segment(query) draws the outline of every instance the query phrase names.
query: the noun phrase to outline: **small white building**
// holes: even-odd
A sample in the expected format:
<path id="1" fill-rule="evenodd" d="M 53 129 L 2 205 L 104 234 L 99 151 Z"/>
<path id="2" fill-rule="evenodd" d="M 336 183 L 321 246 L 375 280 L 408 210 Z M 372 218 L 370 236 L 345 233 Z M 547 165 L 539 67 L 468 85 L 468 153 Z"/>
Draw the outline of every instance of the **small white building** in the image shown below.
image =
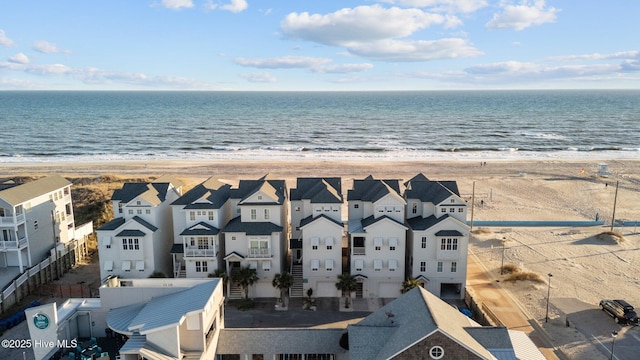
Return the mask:
<path id="1" fill-rule="evenodd" d="M 442 298 L 464 298 L 464 291 L 466 283 L 469 229 L 466 223 L 467 211 L 467 204 L 459 195 L 459 190 L 455 181 L 430 181 L 423 174 L 419 174 L 405 183 L 406 188 L 404 195 L 407 205 L 408 242 L 409 252 L 409 264 L 407 276 L 416 279 L 429 291 Z"/>
<path id="2" fill-rule="evenodd" d="M 231 186 L 214 179 L 210 178 L 203 182 L 187 192 L 171 204 L 174 231 L 173 238 L 174 242 L 171 251 L 173 262 L 173 277 L 206 277 L 218 270 L 225 270 L 225 265 L 223 260 L 224 248 L 224 243 L 221 230 L 232 217 L 231 203 L 229 199 Z"/>
<path id="3" fill-rule="evenodd" d="M 399 180 L 378 180 L 370 176 L 361 180 L 354 180 L 353 189 L 349 190 L 347 195 L 349 210 L 349 217 L 348 228 L 350 247 L 350 274 L 356 277 L 358 284 L 355 294 L 356 297 L 374 298 L 395 298 L 399 296 L 405 276 L 406 236 L 407 228 L 404 224 L 406 203 L 401 194 Z"/>
<path id="4" fill-rule="evenodd" d="M 61 245 L 67 244 L 74 239 L 75 223 L 71 195 L 71 183 L 57 174 L 22 184 L 16 184 L 12 182 L 0 182 L 0 269 L 15 268 L 19 274 L 51 254 L 50 250 Z"/>
<path id="5" fill-rule="evenodd" d="M 114 219 L 96 230 L 98 238 L 98 244 L 101 278 L 104 279 L 110 276 L 119 276 L 125 278 L 145 278 L 156 272 L 160 272 L 167 276 L 172 274 L 170 250 L 173 244 L 173 224 L 170 204 L 181 195 L 181 183 L 169 177 L 161 177 L 149 183 L 125 183 L 122 188 L 115 191 L 111 197 L 114 213 Z"/>
<path id="6" fill-rule="evenodd" d="M 120 360 L 157 359 L 183 359 L 206 360 L 214 358 L 216 351 L 220 329 L 224 327 L 223 295 L 222 282 L 219 278 L 205 279 L 120 279 L 113 276 L 100 289 L 100 299 L 69 299 L 59 306 L 53 303 L 31 308 L 25 311 L 27 318 L 35 321 L 28 321 L 31 338 L 48 346 L 33 346 L 35 360 L 48 359 L 57 351 L 74 351 L 78 342 L 76 338 L 105 337 L 107 329 L 128 338 L 119 350 Z M 58 344 L 66 345 L 61 348 Z"/>
<path id="7" fill-rule="evenodd" d="M 280 292 L 271 285 L 275 274 L 284 272 L 287 253 L 288 213 L 286 204 L 287 194 L 285 181 L 272 179 L 266 176 L 257 180 L 241 180 L 236 188 L 232 188 L 230 192 L 231 210 L 234 218 L 229 221 L 223 229 L 225 254 L 224 258 L 226 274 L 231 274 L 234 268 L 249 267 L 256 269 L 259 280 L 249 289 L 249 297 L 277 297 Z M 243 296 L 242 291 L 230 281 L 228 295 L 231 298 Z"/>

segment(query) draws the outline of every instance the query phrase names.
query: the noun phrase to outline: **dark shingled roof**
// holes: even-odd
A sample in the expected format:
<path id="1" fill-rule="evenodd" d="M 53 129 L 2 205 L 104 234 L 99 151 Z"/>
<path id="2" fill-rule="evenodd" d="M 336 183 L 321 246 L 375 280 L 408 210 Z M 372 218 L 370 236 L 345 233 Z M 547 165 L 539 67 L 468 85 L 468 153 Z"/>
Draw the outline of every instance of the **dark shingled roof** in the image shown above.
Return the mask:
<path id="1" fill-rule="evenodd" d="M 371 175 L 366 178 L 361 180 L 354 180 L 353 189 L 349 190 L 347 194 L 348 201 L 355 200 L 374 202 L 392 192 L 400 195 L 400 185 L 399 180 L 376 180 Z"/>
<path id="2" fill-rule="evenodd" d="M 218 209 L 222 207 L 224 203 L 228 200 L 230 193 L 231 186 L 217 181 L 210 178 L 203 183 L 199 184 L 172 203 L 171 205 L 181 205 L 185 206 L 185 209 Z M 206 199 L 208 202 L 202 202 L 194 203 L 202 198 Z"/>
<path id="3" fill-rule="evenodd" d="M 429 179 L 422 173 L 420 173 L 418 174 L 407 181 L 404 184 L 405 187 L 409 187 L 410 183 L 416 181 L 429 181 Z"/>
<path id="4" fill-rule="evenodd" d="M 150 230 L 154 232 L 157 230 L 158 230 L 158 228 L 148 222 L 137 216 L 135 216 L 131 219 L 141 224 Z"/>
<path id="5" fill-rule="evenodd" d="M 248 235 L 270 235 L 274 232 L 281 232 L 283 228 L 270 222 L 242 222 L 240 215 L 230 221 L 226 226 L 223 231 L 226 232 L 240 232 L 245 233 Z"/>
<path id="6" fill-rule="evenodd" d="M 309 216 L 305 218 L 300 221 L 300 227 L 302 227 L 308 224 L 321 218 L 322 218 L 326 219 L 335 224 L 341 227 L 345 226 L 342 222 L 338 221 L 327 216 L 323 214 L 320 215 L 316 217 L 313 217 L 313 215 Z"/>
<path id="7" fill-rule="evenodd" d="M 211 235 L 217 235 L 221 231 L 217 228 L 204 222 L 200 222 L 193 225 L 181 232 L 180 235 L 186 236 Z"/>
<path id="8" fill-rule="evenodd" d="M 405 198 L 410 199 L 418 199 L 423 202 L 429 202 L 434 204 L 438 204 L 453 195 L 460 196 L 456 181 L 446 181 L 442 182 L 436 181 L 411 181 L 408 188 L 405 191 Z"/>
<path id="9" fill-rule="evenodd" d="M 145 233 L 140 230 L 135 229 L 131 230 L 128 230 L 126 229 L 122 231 L 115 235 L 117 237 L 141 237 L 146 235 Z"/>
<path id="10" fill-rule="evenodd" d="M 383 220 L 387 219 L 404 227 L 404 224 L 399 222 L 392 218 L 385 215 L 376 218 L 372 215 L 362 220 L 361 221 L 362 227 L 363 229 L 373 224 Z"/>
<path id="11" fill-rule="evenodd" d="M 463 234 L 456 230 L 442 230 L 440 231 L 439 231 L 434 235 L 439 236 L 463 236 Z"/>
<path id="12" fill-rule="evenodd" d="M 171 249 L 170 252 L 170 253 L 175 254 L 179 254 L 184 253 L 184 245 L 182 244 L 173 244 Z"/>
<path id="13" fill-rule="evenodd" d="M 261 189 L 263 185 L 267 184 L 271 186 L 275 191 L 275 195 L 277 196 L 277 200 L 275 204 L 279 205 L 284 203 L 286 194 L 285 185 L 285 180 L 268 180 L 263 178 L 258 180 L 240 180 L 239 184 L 237 189 L 231 189 L 230 193 L 230 197 L 236 199 L 244 200 Z M 264 205 L 265 203 L 259 203 Z"/>
<path id="14" fill-rule="evenodd" d="M 123 224 L 124 224 L 126 220 L 123 217 L 119 217 L 112 220 L 97 229 L 97 231 L 110 231 L 114 230 L 118 228 Z"/>
<path id="15" fill-rule="evenodd" d="M 162 202 L 165 200 L 169 184 L 170 183 L 132 183 L 128 182 L 123 184 L 122 188 L 114 191 L 112 195 L 111 200 L 117 200 L 126 203 L 141 195 L 149 190 L 149 185 L 151 185 L 157 192 L 158 199 Z"/>
<path id="16" fill-rule="evenodd" d="M 342 203 L 343 201 L 341 183 L 341 178 L 298 178 L 297 181 L 296 188 L 290 190 L 290 200 L 298 200 L 309 199 L 311 203 Z"/>
<path id="17" fill-rule="evenodd" d="M 407 218 L 407 222 L 410 228 L 415 231 L 420 231 L 425 230 L 450 217 L 446 214 L 438 218 L 432 215 L 425 218 L 420 217 L 416 217 L 408 219 Z"/>

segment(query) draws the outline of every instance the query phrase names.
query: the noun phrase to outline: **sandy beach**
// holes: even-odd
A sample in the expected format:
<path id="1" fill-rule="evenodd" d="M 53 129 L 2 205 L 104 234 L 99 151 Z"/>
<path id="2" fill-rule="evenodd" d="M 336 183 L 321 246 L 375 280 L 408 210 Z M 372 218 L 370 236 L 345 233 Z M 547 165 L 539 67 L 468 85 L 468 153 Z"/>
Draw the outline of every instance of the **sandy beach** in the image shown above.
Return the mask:
<path id="1" fill-rule="evenodd" d="M 171 174 L 184 181 L 187 189 L 209 177 L 235 182 L 240 179 L 255 179 L 268 173 L 276 178 L 285 179 L 291 188 L 297 176 L 342 176 L 344 194 L 350 188 L 354 178 L 362 178 L 370 174 L 377 178 L 391 178 L 405 180 L 422 171 L 430 180 L 456 180 L 463 197 L 469 199 L 475 193 L 473 220 L 515 220 L 592 221 L 598 219 L 605 222 L 604 226 L 572 228 L 554 227 L 532 227 L 488 228 L 481 234 L 472 234 L 469 249 L 498 280 L 502 279 L 499 271 L 503 240 L 505 245 L 505 263 L 512 263 L 527 271 L 538 273 L 545 279 L 544 283 L 525 282 L 501 283 L 532 317 L 544 325 L 556 345 L 571 359 L 592 359 L 605 358 L 592 342 L 573 328 L 565 326 L 565 317 L 573 311 L 566 299 L 595 308 L 601 298 L 624 298 L 631 303 L 640 306 L 640 277 L 637 265 L 640 260 L 640 236 L 634 226 L 614 228 L 625 237 L 621 243 L 595 237 L 611 227 L 617 182 L 618 186 L 615 220 L 634 221 L 640 220 L 638 205 L 640 201 L 640 160 L 606 161 L 611 174 L 607 177 L 599 177 L 596 171 L 598 160 L 579 160 L 563 161 L 555 160 L 489 161 L 484 165 L 477 161 L 379 162 L 281 161 L 277 162 L 225 161 L 209 162 L 181 161 L 84 163 L 0 164 L 0 177 L 58 174 L 68 177 L 95 177 L 108 174 L 123 177 L 155 177 L 165 174 Z M 544 323 L 548 273 L 552 274 L 550 323 Z"/>

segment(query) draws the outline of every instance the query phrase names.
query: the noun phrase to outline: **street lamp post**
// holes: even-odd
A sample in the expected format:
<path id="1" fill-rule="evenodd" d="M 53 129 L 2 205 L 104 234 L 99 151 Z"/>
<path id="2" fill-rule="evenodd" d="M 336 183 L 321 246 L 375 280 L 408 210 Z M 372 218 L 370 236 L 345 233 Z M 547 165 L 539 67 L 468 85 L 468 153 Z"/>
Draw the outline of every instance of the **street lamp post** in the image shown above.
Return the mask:
<path id="1" fill-rule="evenodd" d="M 546 306 L 546 310 L 545 323 L 549 322 L 548 321 L 549 313 L 549 307 L 550 291 L 550 287 L 551 277 L 553 276 L 550 272 L 548 275 L 549 278 L 548 283 L 548 290 Z"/>
<path id="2" fill-rule="evenodd" d="M 618 332 L 614 330 L 611 334 L 612 336 L 612 342 L 611 353 L 610 360 L 613 360 L 614 358 L 614 354 L 615 340 L 618 334 Z"/>

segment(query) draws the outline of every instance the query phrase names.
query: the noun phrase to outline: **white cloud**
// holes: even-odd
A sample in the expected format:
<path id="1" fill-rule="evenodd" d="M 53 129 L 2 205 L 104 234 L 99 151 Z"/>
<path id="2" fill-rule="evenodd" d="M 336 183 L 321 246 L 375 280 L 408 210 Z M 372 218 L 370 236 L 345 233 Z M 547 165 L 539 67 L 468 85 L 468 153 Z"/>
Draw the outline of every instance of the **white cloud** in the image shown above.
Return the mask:
<path id="1" fill-rule="evenodd" d="M 182 8 L 192 8 L 194 5 L 192 1 L 193 0 L 162 0 L 162 6 L 169 9 L 178 10 Z"/>
<path id="2" fill-rule="evenodd" d="M 466 39 L 453 38 L 448 39 L 403 41 L 404 40 L 384 40 L 375 42 L 356 44 L 348 47 L 349 52 L 353 54 L 373 59 L 385 61 L 403 62 L 418 61 L 427 61 L 441 59 L 449 59 L 465 57 L 474 57 L 482 54 L 482 52 L 475 48 Z"/>
<path id="3" fill-rule="evenodd" d="M 330 65 L 318 66 L 311 69 L 313 72 L 320 73 L 345 74 L 348 73 L 360 72 L 368 70 L 374 67 L 372 64 L 364 63 L 361 64 L 350 64 Z"/>
<path id="4" fill-rule="evenodd" d="M 262 59 L 258 58 L 254 59 L 242 58 L 233 59 L 235 63 L 242 66 L 261 68 L 279 69 L 288 68 L 310 68 L 333 61 L 330 59 L 299 56 L 284 56 L 286 57 L 270 58 L 266 58 Z"/>
<path id="5" fill-rule="evenodd" d="M 70 51 L 60 49 L 56 44 L 52 43 L 42 40 L 35 42 L 32 47 L 35 50 L 39 52 L 47 54 L 56 53 L 66 53 Z"/>
<path id="6" fill-rule="evenodd" d="M 635 58 L 640 59 L 640 51 L 626 51 L 622 52 L 617 52 L 609 54 L 602 54 L 598 53 L 578 55 L 569 55 L 563 56 L 551 57 L 550 60 L 561 61 L 591 60 L 597 60 L 620 59 L 633 59 Z"/>
<path id="7" fill-rule="evenodd" d="M 384 8 L 378 5 L 371 6 L 361 6 L 353 8 L 345 8 L 326 15 L 303 13 L 289 13 L 281 23 L 281 30 L 286 37 L 311 41 L 327 45 L 348 46 L 349 44 L 408 36 L 419 30 L 427 28 L 433 25 L 441 25 L 450 28 L 460 25 L 461 21 L 456 16 L 446 16 L 438 14 L 428 13 L 418 9 Z"/>
<path id="8" fill-rule="evenodd" d="M 13 46 L 13 41 L 5 35 L 5 34 L 4 30 L 0 29 L 0 46 L 6 47 L 10 47 Z"/>
<path id="9" fill-rule="evenodd" d="M 231 0 L 231 2 L 227 4 L 222 5 L 215 3 L 211 0 L 208 0 L 205 6 L 206 9 L 213 10 L 218 9 L 232 12 L 237 13 L 244 11 L 248 8 L 248 4 L 246 0 Z M 270 9 L 267 11 L 270 12 Z"/>
<path id="10" fill-rule="evenodd" d="M 273 83 L 277 82 L 277 79 L 273 75 L 268 72 L 261 72 L 257 73 L 246 73 L 240 74 L 240 78 L 241 77 L 246 80 L 253 83 Z"/>
<path id="11" fill-rule="evenodd" d="M 488 5 L 486 0 L 384 0 L 383 2 L 402 6 L 424 8 L 428 8 L 432 11 L 455 13 L 469 13 L 474 12 Z"/>
<path id="12" fill-rule="evenodd" d="M 553 7 L 547 7 L 544 0 L 537 0 L 533 1 L 527 0 L 522 0 L 520 5 L 503 5 L 503 13 L 494 14 L 493 18 L 484 26 L 490 29 L 507 29 L 522 30 L 530 26 L 539 25 L 546 23 L 555 22 L 556 18 L 556 13 L 560 11 Z"/>
<path id="13" fill-rule="evenodd" d="M 8 61 L 12 63 L 23 64 L 27 64 L 29 63 L 29 59 L 26 55 L 22 53 L 18 53 L 18 54 L 8 58 Z"/>

